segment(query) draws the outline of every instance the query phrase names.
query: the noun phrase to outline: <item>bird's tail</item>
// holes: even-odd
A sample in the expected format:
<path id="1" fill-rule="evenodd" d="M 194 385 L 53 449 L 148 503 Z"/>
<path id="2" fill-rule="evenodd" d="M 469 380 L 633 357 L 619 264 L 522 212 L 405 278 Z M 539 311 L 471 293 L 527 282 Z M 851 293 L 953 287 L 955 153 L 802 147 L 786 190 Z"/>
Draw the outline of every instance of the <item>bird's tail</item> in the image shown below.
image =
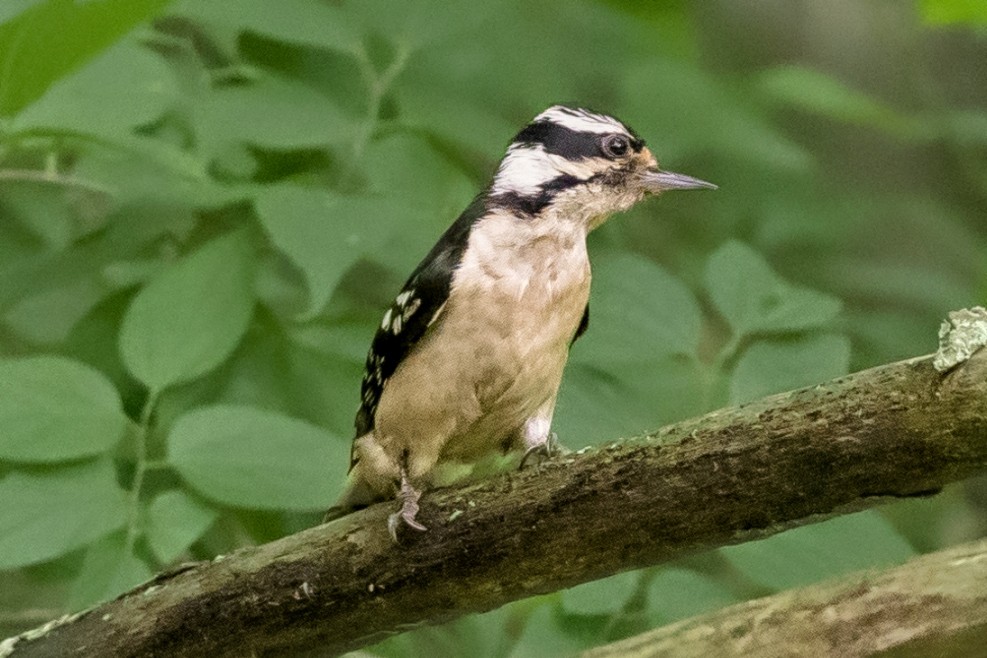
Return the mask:
<path id="1" fill-rule="evenodd" d="M 385 498 L 374 490 L 359 474 L 358 469 L 354 469 L 349 474 L 345 488 L 335 505 L 328 509 L 323 519 L 323 523 L 330 522 L 366 507 Z"/>
<path id="2" fill-rule="evenodd" d="M 361 508 L 355 507 L 348 507 L 336 505 L 331 507 L 326 511 L 322 520 L 322 523 L 328 523 L 348 515 L 356 511 Z"/>

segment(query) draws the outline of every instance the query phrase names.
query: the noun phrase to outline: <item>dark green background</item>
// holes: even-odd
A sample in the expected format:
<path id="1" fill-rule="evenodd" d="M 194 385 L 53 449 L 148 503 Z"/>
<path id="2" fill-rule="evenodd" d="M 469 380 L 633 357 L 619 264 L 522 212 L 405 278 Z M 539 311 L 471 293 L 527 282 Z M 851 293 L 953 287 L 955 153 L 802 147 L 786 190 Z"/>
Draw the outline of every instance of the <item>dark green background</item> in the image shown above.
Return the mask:
<path id="1" fill-rule="evenodd" d="M 337 493 L 344 478 L 363 357 L 381 313 L 429 246 L 488 179 L 512 134 L 550 103 L 582 104 L 619 116 L 645 137 L 665 167 L 718 183 L 720 191 L 670 194 L 613 220 L 590 237 L 594 269 L 593 326 L 573 350 L 554 427 L 570 448 L 612 440 L 719 407 L 934 350 L 938 325 L 949 310 L 983 303 L 987 276 L 987 6 L 978 2 L 870 0 L 654 2 L 613 1 L 359 2 L 240 0 L 4 0 L 0 22 L 0 638 L 114 595 L 178 560 L 205 559 L 313 525 Z M 634 572 L 391 640 L 374 649 L 382 654 L 550 655 L 567 653 L 737 601 L 868 567 L 880 567 L 987 533 L 987 487 L 982 479 L 953 486 L 935 498 L 900 503 L 689 559 L 671 567 Z"/>

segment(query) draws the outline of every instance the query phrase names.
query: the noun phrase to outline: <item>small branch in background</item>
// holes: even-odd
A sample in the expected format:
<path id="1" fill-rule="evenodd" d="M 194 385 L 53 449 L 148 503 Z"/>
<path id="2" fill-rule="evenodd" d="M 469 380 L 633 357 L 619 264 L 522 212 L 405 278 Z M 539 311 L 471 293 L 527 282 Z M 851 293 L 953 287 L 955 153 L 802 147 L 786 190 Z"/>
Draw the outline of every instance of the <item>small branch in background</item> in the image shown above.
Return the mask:
<path id="1" fill-rule="evenodd" d="M 914 559 L 903 565 L 886 571 L 846 577 L 836 582 L 787 591 L 702 615 L 585 652 L 581 658 L 655 658 L 674 655 L 679 658 L 705 658 L 709 656 L 842 656 L 850 658 L 894 650 L 896 655 L 921 656 L 978 656 L 987 645 L 987 538 Z"/>
<path id="2" fill-rule="evenodd" d="M 159 392 L 152 390 L 148 395 L 141 412 L 139 421 L 134 432 L 134 437 L 136 446 L 135 467 L 129 495 L 129 509 L 123 554 L 126 558 L 132 555 L 139 531 L 140 502 L 148 463 L 148 437 L 152 429 L 151 424 L 154 412 L 159 396 Z"/>
<path id="3" fill-rule="evenodd" d="M 396 47 L 392 60 L 382 72 L 377 72 L 366 53 L 362 53 L 358 60 L 359 66 L 369 90 L 369 97 L 366 120 L 361 127 L 353 146 L 354 161 L 362 158 L 364 152 L 379 123 L 381 106 L 384 98 L 397 77 L 405 68 L 414 50 L 407 43 L 399 43 Z"/>
<path id="4" fill-rule="evenodd" d="M 114 194 L 113 190 L 96 182 L 58 173 L 54 171 L 26 169 L 22 170 L 14 169 L 0 169 L 0 182 L 6 181 L 48 183 L 55 185 L 82 189 L 92 193 L 110 196 Z"/>

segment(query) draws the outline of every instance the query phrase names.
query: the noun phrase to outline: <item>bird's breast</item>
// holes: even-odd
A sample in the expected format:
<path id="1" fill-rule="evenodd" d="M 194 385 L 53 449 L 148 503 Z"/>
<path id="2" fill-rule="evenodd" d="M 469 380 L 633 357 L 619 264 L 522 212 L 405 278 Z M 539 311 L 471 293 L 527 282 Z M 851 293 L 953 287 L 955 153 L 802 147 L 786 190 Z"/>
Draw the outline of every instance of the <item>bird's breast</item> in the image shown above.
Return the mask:
<path id="1" fill-rule="evenodd" d="M 448 319 L 458 339 L 472 344 L 475 386 L 482 408 L 492 411 L 515 406 L 524 414 L 530 404 L 539 404 L 554 393 L 567 358 L 568 348 L 588 302 L 591 277 L 584 232 L 578 228 L 542 226 L 503 226 L 490 222 L 484 232 L 475 232 L 454 279 Z"/>
<path id="2" fill-rule="evenodd" d="M 446 459 L 469 460 L 489 451 L 501 449 L 504 440 L 519 429 L 541 405 L 555 396 L 568 355 L 568 349 L 589 299 L 590 273 L 584 233 L 543 235 L 536 232 L 491 231 L 488 223 L 486 232 L 474 232 L 452 279 L 449 297 L 440 316 L 415 348 L 414 355 L 398 367 L 382 395 L 376 418 L 380 439 L 395 446 L 414 445 L 418 451 Z"/>
<path id="3" fill-rule="evenodd" d="M 471 235 L 469 246 L 453 279 L 450 301 L 467 310 L 493 336 L 505 342 L 523 356 L 540 349 L 567 347 L 580 320 L 588 300 L 591 275 L 584 233 L 578 226 L 518 226 L 515 218 L 489 221 Z"/>

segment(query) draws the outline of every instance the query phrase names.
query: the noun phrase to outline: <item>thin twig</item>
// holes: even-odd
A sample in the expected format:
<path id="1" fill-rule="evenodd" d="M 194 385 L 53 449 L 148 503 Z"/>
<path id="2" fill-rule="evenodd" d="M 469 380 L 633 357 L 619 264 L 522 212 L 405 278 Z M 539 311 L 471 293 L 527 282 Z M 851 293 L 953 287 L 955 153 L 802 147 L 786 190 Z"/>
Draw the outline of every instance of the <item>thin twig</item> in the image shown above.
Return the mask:
<path id="1" fill-rule="evenodd" d="M 0 169 L 0 181 L 11 181 L 26 182 L 49 183 L 66 187 L 72 187 L 84 189 L 90 192 L 111 196 L 115 194 L 114 190 L 97 182 L 54 172 L 39 170 Z"/>

